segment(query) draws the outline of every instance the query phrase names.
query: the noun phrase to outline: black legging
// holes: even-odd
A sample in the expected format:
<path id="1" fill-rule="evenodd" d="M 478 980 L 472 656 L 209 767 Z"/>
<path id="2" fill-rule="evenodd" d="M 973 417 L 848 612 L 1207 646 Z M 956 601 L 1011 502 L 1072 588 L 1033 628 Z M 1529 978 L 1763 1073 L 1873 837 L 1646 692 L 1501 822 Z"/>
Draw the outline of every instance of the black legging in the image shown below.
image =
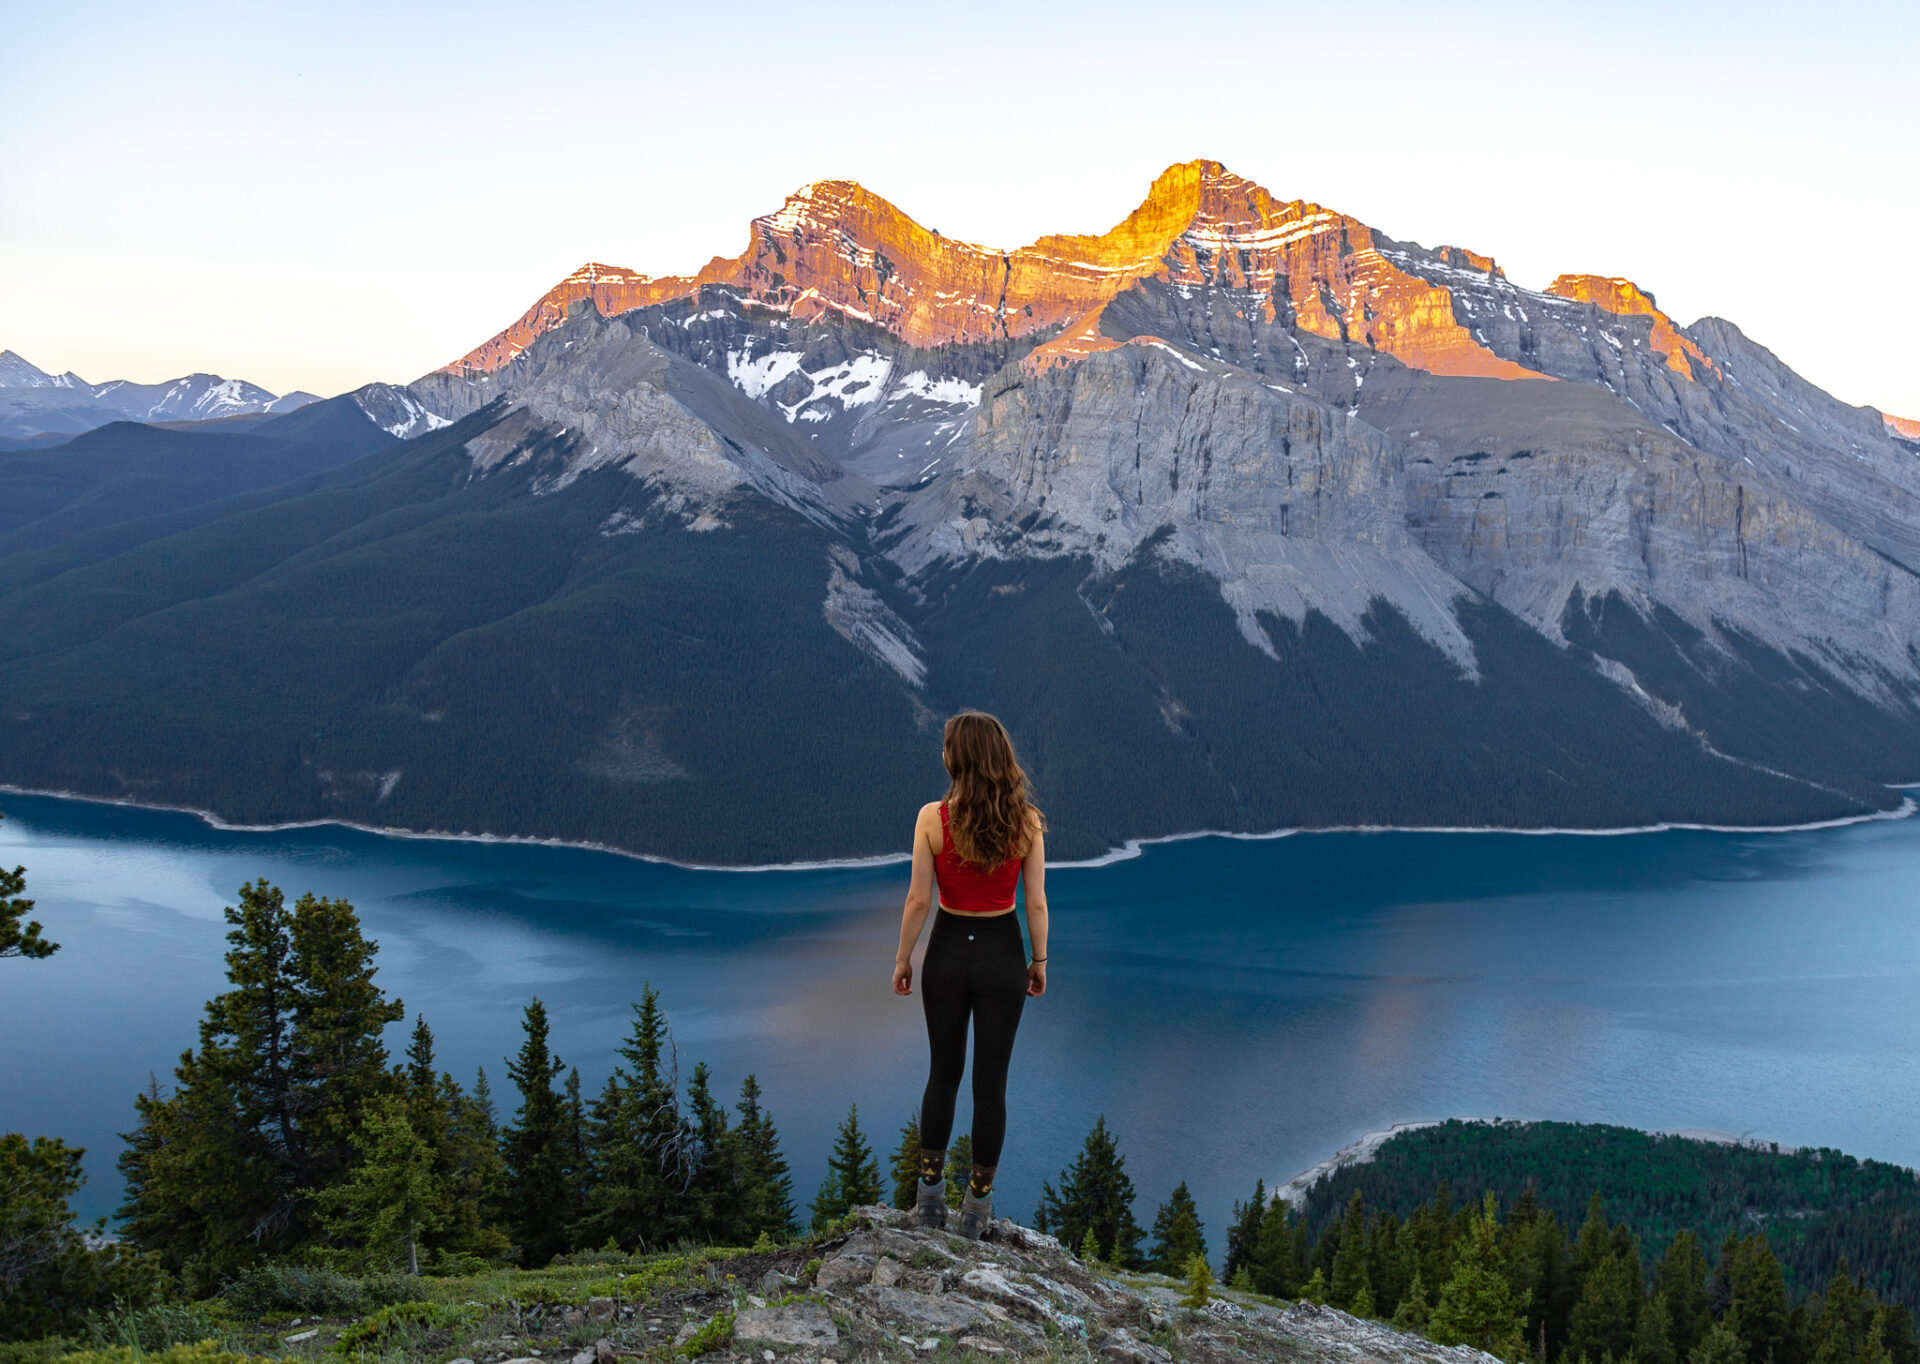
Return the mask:
<path id="1" fill-rule="evenodd" d="M 1011 1053 L 1026 994 L 1026 954 L 1016 914 L 979 917 L 938 909 L 922 969 L 921 991 L 930 1044 L 930 1071 L 920 1111 L 920 1145 L 931 1150 L 945 1149 L 951 1134 L 958 1090 L 966 1065 L 967 1031 L 970 1014 L 974 1032 L 972 1160 L 987 1168 L 998 1165 L 1006 1129 L 1005 1089 Z"/>

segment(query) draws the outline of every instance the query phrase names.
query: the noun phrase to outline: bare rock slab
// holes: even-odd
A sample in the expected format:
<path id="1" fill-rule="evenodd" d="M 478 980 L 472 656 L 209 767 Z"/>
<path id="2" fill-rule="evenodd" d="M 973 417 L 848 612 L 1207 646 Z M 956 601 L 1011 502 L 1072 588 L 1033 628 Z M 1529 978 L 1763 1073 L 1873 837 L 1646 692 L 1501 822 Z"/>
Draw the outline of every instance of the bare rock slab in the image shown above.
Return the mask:
<path id="1" fill-rule="evenodd" d="M 739 1312 L 734 1319 L 734 1338 L 736 1342 L 809 1347 L 831 1346 L 838 1342 L 838 1332 L 825 1305 L 817 1302 L 803 1302 L 765 1309 L 751 1309 Z"/>
<path id="2" fill-rule="evenodd" d="M 1123 1326 L 1116 1328 L 1098 1343 L 1095 1350 L 1097 1357 L 1112 1364 L 1172 1364 L 1172 1356 L 1162 1348 L 1138 1339 Z"/>
<path id="3" fill-rule="evenodd" d="M 988 1313 L 963 1299 L 951 1296 L 935 1296 L 887 1286 L 868 1285 L 858 1290 L 876 1316 L 907 1324 L 912 1328 L 944 1333 L 955 1333 L 990 1324 Z"/>

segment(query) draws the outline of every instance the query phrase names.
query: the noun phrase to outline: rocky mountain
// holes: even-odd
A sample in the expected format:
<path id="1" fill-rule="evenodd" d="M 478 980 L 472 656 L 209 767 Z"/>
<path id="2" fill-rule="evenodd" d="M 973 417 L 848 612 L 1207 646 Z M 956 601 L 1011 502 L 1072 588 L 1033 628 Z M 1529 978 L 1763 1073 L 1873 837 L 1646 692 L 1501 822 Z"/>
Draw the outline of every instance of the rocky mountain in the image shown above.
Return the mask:
<path id="1" fill-rule="evenodd" d="M 378 824 L 581 838 L 701 861 L 751 862 L 880 852 L 898 843 L 899 810 L 939 785 L 929 737 L 939 714 L 969 703 L 1002 711 L 1026 743 L 1061 854 L 1089 854 L 1142 834 L 1334 824 L 1504 825 L 1777 824 L 1890 810 L 1920 766 L 1920 445 L 1895 418 L 1836 402 L 1719 318 L 1681 326 L 1629 280 L 1575 273 L 1526 290 L 1479 252 L 1399 241 L 1330 208 L 1287 200 L 1204 160 L 1170 168 L 1113 230 L 997 251 L 949 239 L 847 181 L 811 184 L 753 224 L 745 251 L 679 279 L 586 265 L 470 355 L 403 388 L 376 384 L 345 401 L 402 443 L 182 529 L 144 525 L 0 606 L 0 688 L 14 700 L 8 781 L 207 807 L 252 823 L 330 815 Z M 212 634 L 235 643 L 218 668 L 190 643 Z"/>
<path id="2" fill-rule="evenodd" d="M 247 415 L 280 415 L 317 400 L 315 396 L 301 391 L 279 396 L 250 383 L 209 374 L 194 374 L 160 384 L 143 385 L 120 381 L 92 385 L 71 372 L 52 377 L 11 350 L 0 352 L 0 437 L 16 439 L 44 435 L 75 434 L 121 420 L 144 422 L 199 421 Z"/>

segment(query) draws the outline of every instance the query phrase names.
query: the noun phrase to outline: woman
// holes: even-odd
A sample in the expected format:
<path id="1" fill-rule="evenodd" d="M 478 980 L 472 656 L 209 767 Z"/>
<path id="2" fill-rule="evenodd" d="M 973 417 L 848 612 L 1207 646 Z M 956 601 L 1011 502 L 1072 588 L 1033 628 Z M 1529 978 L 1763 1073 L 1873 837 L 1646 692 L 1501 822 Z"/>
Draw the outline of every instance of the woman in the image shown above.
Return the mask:
<path id="1" fill-rule="evenodd" d="M 947 1223 L 945 1164 L 959 1084 L 965 1068 L 969 1017 L 973 1028 L 973 1165 L 959 1219 L 960 1234 L 976 1239 L 992 1217 L 991 1190 L 1004 1139 L 1006 1120 L 1005 1087 L 1012 1046 L 1026 997 L 1045 994 L 1048 920 L 1044 888 L 1044 817 L 1030 802 L 1027 780 L 1003 726 L 991 715 L 968 710 L 952 717 L 944 729 L 943 760 L 951 780 L 945 800 L 921 807 L 914 834 L 911 873 L 893 976 L 895 994 L 911 994 L 911 956 L 938 889 L 939 910 L 923 962 L 922 997 L 931 1051 L 930 1071 L 919 1114 L 919 1177 L 913 1225 L 940 1229 Z M 1015 881 L 1022 881 L 1033 956 L 1028 961 L 1015 911 Z"/>

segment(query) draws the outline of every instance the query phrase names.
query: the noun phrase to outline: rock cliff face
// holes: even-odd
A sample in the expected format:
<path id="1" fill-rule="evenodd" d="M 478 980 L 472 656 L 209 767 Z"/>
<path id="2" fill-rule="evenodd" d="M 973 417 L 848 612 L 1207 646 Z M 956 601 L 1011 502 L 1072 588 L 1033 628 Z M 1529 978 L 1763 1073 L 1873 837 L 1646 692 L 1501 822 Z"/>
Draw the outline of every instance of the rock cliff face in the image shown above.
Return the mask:
<path id="1" fill-rule="evenodd" d="M 747 250 L 733 260 L 717 259 L 695 276 L 658 279 L 599 264 L 583 265 L 505 331 L 446 368 L 451 374 L 485 374 L 501 367 L 584 298 L 608 315 L 691 295 L 705 284 L 725 284 L 804 321 L 829 313 L 879 325 L 915 347 L 1002 340 L 1056 329 L 1080 335 L 1088 345 L 1060 347 L 1047 358 L 1068 359 L 1100 346 L 1090 330 L 1101 306 L 1144 277 L 1231 291 L 1238 306 L 1270 322 L 1283 317 L 1316 336 L 1355 340 L 1437 373 L 1524 377 L 1528 369 L 1493 353 L 1456 320 L 1448 288 L 1399 267 L 1376 246 L 1371 229 L 1351 218 L 1304 201 L 1283 202 L 1214 161 L 1172 166 L 1154 182 L 1144 202 L 1120 224 L 1100 235 L 1050 235 L 1018 250 L 999 251 L 949 239 L 920 225 L 885 200 L 850 181 L 818 181 L 791 195 L 779 210 L 754 221 Z"/>

